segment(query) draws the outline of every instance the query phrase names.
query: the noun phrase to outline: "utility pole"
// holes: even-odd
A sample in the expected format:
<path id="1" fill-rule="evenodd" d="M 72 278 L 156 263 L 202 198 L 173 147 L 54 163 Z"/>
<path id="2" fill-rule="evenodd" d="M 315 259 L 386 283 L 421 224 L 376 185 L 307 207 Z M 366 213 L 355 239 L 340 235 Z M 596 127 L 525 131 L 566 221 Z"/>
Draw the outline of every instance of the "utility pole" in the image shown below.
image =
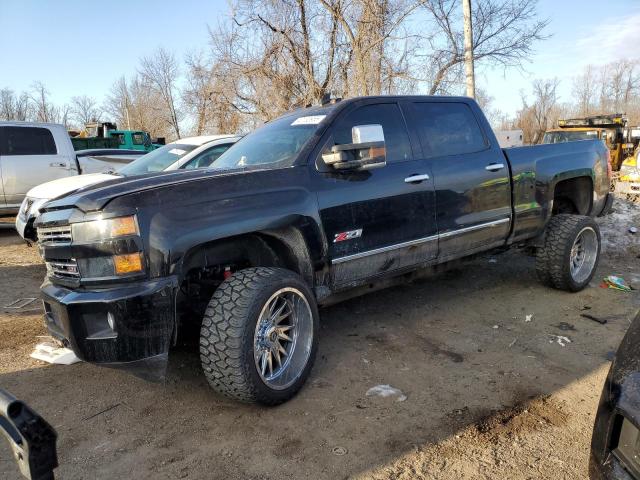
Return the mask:
<path id="1" fill-rule="evenodd" d="M 465 65 L 466 87 L 466 94 L 468 97 L 475 98 L 475 82 L 473 52 L 473 34 L 471 8 L 471 0 L 463 0 L 464 37 L 464 51 Z"/>

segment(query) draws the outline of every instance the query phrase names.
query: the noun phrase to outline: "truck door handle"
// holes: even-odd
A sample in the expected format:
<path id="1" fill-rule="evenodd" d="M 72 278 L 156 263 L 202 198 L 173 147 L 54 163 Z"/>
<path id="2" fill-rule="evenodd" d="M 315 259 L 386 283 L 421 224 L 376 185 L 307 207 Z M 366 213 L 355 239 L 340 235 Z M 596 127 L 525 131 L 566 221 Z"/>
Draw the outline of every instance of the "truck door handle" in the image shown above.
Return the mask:
<path id="1" fill-rule="evenodd" d="M 430 178 L 428 174 L 415 174 L 405 178 L 404 181 L 406 183 L 419 183 Z"/>
<path id="2" fill-rule="evenodd" d="M 68 164 L 63 162 L 53 162 L 49 164 L 52 167 L 56 167 L 67 168 L 68 166 Z"/>
<path id="3" fill-rule="evenodd" d="M 493 163 L 488 165 L 484 168 L 488 171 L 496 171 L 504 168 L 504 164 L 502 163 Z"/>

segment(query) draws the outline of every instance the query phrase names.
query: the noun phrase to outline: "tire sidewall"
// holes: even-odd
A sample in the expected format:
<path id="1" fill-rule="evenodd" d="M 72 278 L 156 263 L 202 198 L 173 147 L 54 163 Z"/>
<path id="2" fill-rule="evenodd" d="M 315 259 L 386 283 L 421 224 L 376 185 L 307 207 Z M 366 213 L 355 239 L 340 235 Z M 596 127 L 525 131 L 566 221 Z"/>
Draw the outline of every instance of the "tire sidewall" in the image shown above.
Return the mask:
<path id="1" fill-rule="evenodd" d="M 244 328 L 243 343 L 243 362 L 245 373 L 253 386 L 257 402 L 269 405 L 276 405 L 290 399 L 304 384 L 313 366 L 318 343 L 319 316 L 316 301 L 311 291 L 304 281 L 294 273 L 284 270 L 278 270 L 277 279 L 275 275 L 267 288 L 262 288 L 258 294 L 253 297 L 247 311 L 247 316 Z M 300 291 L 305 297 L 311 311 L 313 338 L 311 344 L 311 349 L 306 365 L 294 383 L 285 389 L 277 390 L 270 387 L 263 381 L 257 370 L 254 357 L 254 338 L 257 321 L 266 303 L 273 294 L 279 290 L 288 287 L 292 287 Z"/>
<path id="2" fill-rule="evenodd" d="M 567 285 L 571 291 L 577 292 L 583 289 L 590 283 L 596 272 L 599 262 L 601 250 L 601 236 L 599 228 L 596 222 L 591 217 L 585 217 L 582 221 L 577 224 L 573 231 L 571 241 L 566 243 L 563 255 L 563 274 L 567 281 Z M 581 282 L 577 282 L 571 274 L 571 251 L 578 236 L 585 228 L 590 228 L 595 232 L 597 240 L 597 246 L 596 259 L 592 270 L 587 278 Z"/>

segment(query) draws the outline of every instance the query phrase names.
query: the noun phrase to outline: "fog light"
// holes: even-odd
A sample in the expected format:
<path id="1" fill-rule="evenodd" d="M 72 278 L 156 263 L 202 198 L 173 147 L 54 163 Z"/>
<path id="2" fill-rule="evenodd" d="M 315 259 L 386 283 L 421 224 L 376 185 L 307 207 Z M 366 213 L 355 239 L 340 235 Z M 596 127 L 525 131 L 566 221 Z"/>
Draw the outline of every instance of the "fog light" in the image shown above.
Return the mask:
<path id="1" fill-rule="evenodd" d="M 108 324 L 111 329 L 111 330 L 115 331 L 115 319 L 112 313 L 108 311 L 107 316 L 107 320 Z"/>
<path id="2" fill-rule="evenodd" d="M 140 272 L 143 270 L 142 253 L 135 253 L 133 254 L 117 255 L 113 257 L 115 272 L 118 275 L 122 275 L 132 273 Z"/>

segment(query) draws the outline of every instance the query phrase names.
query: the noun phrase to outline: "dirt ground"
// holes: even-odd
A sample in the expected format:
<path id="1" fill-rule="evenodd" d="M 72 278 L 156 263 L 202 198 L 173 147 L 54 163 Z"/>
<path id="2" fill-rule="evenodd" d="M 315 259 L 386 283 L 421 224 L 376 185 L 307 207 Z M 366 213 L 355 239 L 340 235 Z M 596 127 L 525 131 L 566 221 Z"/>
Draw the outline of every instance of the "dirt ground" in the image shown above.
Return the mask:
<path id="1" fill-rule="evenodd" d="M 183 347 L 171 352 L 167 383 L 152 384 L 123 373 L 82 363 L 71 366 L 49 366 L 28 357 L 39 336 L 45 334 L 37 301 L 16 312 L 2 307 L 19 298 L 36 297 L 45 271 L 34 248 L 26 247 L 10 229 L 0 232 L 0 385 L 35 407 L 58 430 L 60 466 L 56 473 L 61 479 L 110 478 L 273 479 L 277 478 L 462 479 L 585 478 L 594 413 L 612 356 L 640 304 L 639 290 L 628 293 L 598 287 L 603 276 L 616 273 L 640 289 L 640 234 L 628 234 L 629 226 L 640 226 L 640 207 L 618 203 L 616 213 L 602 221 L 605 244 L 600 266 L 592 285 L 580 293 L 570 294 L 541 287 L 535 279 L 534 260 L 515 251 L 482 257 L 438 277 L 361 297 L 321 311 L 320 351 L 309 382 L 295 399 L 277 408 L 240 405 L 211 392 L 200 370 L 198 354 Z M 21 479 L 7 448 L 0 449 L 0 479 Z M 400 389 L 407 399 L 366 397 L 367 390 L 382 383 Z M 586 310 L 609 321 L 605 326 L 579 316 Z"/>

